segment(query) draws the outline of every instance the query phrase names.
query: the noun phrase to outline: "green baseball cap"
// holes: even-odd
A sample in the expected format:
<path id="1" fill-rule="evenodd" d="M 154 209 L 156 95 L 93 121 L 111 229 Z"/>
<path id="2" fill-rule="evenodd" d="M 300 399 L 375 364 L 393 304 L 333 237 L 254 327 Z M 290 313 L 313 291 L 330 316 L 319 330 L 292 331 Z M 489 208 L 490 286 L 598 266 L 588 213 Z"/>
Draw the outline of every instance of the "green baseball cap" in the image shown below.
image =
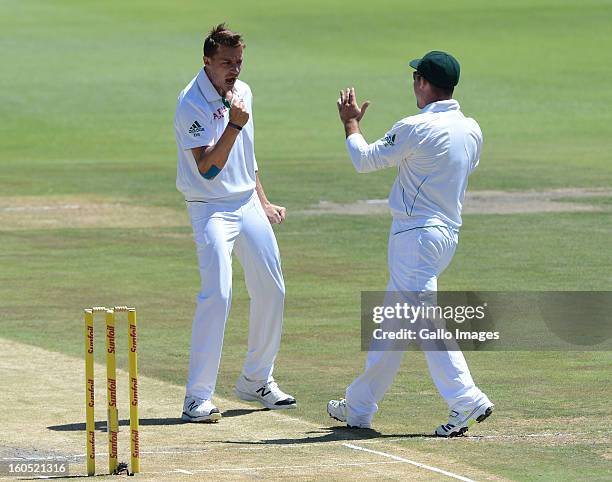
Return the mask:
<path id="1" fill-rule="evenodd" d="M 439 51 L 431 51 L 421 58 L 410 61 L 409 65 L 413 68 L 426 79 L 434 85 L 443 88 L 449 88 L 457 85 L 460 77 L 460 64 L 453 56 L 445 52 Z"/>

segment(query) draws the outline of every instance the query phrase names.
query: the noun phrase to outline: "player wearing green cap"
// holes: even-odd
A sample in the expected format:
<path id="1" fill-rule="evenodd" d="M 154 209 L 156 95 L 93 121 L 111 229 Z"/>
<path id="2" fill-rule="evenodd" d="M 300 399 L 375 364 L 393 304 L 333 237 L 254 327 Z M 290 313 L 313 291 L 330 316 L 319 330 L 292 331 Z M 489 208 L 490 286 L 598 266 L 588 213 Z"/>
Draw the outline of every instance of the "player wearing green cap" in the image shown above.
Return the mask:
<path id="1" fill-rule="evenodd" d="M 451 97 L 460 78 L 460 65 L 454 57 L 444 52 L 434 51 L 409 63 L 414 68 L 413 87 L 420 113 L 398 121 L 386 135 L 372 144 L 367 144 L 358 125 L 370 103 L 358 104 L 354 87 L 341 91 L 337 105 L 346 136 L 346 143 L 353 165 L 358 172 L 368 172 L 391 167 L 399 170 L 389 198 L 389 205 L 393 218 L 389 240 L 389 281 L 387 287 L 387 298 L 394 293 L 409 294 L 436 294 L 438 277 L 451 262 L 458 242 L 458 232 L 462 223 L 461 212 L 469 175 L 479 163 L 482 141 L 482 133 L 476 121 L 463 115 L 458 102 Z M 474 383 L 463 354 L 457 350 L 430 350 L 426 343 L 421 343 L 433 381 L 450 408 L 449 420 L 435 429 L 435 435 L 446 437 L 461 435 L 475 422 L 481 422 L 491 414 L 494 406 L 487 397 Z M 379 402 L 390 387 L 405 352 L 395 349 L 371 349 L 368 354 L 365 370 L 346 390 L 346 398 L 328 402 L 328 415 L 353 427 L 369 428 Z"/>

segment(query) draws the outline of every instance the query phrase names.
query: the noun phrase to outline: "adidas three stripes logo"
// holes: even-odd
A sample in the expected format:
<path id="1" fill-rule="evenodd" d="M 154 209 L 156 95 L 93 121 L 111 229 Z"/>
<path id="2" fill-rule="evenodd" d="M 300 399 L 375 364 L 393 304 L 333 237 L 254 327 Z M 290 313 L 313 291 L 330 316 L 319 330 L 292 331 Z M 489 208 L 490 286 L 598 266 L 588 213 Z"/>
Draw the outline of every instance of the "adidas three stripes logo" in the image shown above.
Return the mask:
<path id="1" fill-rule="evenodd" d="M 200 125 L 198 121 L 196 121 L 198 120 L 194 121 L 189 130 L 189 134 L 195 135 L 199 135 L 200 132 L 204 131 L 204 128 Z"/>

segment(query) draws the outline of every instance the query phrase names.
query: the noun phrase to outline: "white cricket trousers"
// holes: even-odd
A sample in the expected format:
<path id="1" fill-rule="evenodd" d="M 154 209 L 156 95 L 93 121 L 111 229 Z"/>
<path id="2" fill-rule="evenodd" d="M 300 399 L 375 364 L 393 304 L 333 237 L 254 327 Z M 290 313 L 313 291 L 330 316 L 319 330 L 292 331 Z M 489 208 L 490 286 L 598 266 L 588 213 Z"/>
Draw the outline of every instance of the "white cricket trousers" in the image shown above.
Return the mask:
<path id="1" fill-rule="evenodd" d="M 454 231 L 444 227 L 415 228 L 405 221 L 394 218 L 391 229 L 388 248 L 388 261 L 390 277 L 386 291 L 432 292 L 437 290 L 437 279 L 450 263 L 456 248 L 458 237 Z M 390 387 L 404 356 L 404 351 L 369 351 L 367 358 L 365 370 L 346 390 L 346 398 L 348 410 L 348 425 L 369 424 L 378 407 L 378 403 Z M 475 386 L 463 354 L 459 351 L 424 351 L 431 377 L 439 392 L 448 404 L 449 408 L 465 406 L 486 401 L 486 396 Z"/>
<path id="2" fill-rule="evenodd" d="M 197 305 L 193 321 L 189 370 L 186 394 L 210 400 L 215 390 L 223 343 L 225 326 L 229 313 L 232 294 L 232 252 L 235 252 L 244 269 L 246 284 L 250 299 L 250 312 L 248 349 L 242 372 L 247 377 L 254 380 L 271 380 L 274 362 L 280 345 L 283 317 L 285 288 L 281 268 L 279 250 L 274 233 L 257 196 L 254 192 L 247 200 L 218 203 L 188 202 L 188 208 L 193 230 L 201 279 L 201 288 L 197 298 Z"/>

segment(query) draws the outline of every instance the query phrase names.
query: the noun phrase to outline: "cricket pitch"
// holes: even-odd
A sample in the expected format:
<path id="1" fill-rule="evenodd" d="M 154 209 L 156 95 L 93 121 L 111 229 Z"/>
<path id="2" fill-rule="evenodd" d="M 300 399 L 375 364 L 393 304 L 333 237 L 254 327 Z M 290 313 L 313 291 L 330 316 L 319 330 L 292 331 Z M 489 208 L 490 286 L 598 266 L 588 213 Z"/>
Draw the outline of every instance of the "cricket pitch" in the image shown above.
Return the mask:
<path id="1" fill-rule="evenodd" d="M 452 460 L 441 461 L 421 452 L 411 451 L 393 444 L 392 440 L 374 431 L 353 431 L 330 419 L 329 426 L 321 427 L 291 415 L 216 397 L 215 401 L 223 413 L 223 419 L 217 424 L 187 424 L 180 420 L 184 388 L 143 376 L 140 380 L 141 473 L 135 477 L 142 480 L 172 480 L 212 478 L 216 480 L 252 479 L 345 480 L 349 478 L 399 480 L 444 480 L 497 479 L 491 475 Z M 0 462 L 63 461 L 69 464 L 70 476 L 81 476 L 86 474 L 85 443 L 84 364 L 82 360 L 0 338 L 0 372 L 4 381 L 4 409 L 0 415 Z M 104 365 L 96 364 L 96 474 L 108 474 Z M 118 398 L 120 425 L 119 442 L 119 461 L 129 461 L 129 423 L 127 415 L 127 372 L 118 370 Z"/>

